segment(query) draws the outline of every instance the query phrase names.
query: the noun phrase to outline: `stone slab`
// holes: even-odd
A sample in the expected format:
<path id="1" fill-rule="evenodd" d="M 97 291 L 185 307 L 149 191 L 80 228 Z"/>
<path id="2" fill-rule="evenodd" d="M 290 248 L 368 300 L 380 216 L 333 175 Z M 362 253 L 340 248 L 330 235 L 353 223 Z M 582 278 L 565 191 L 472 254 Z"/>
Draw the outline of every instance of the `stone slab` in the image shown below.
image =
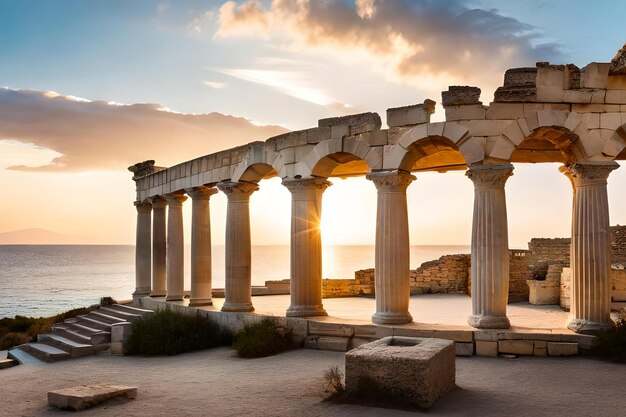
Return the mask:
<path id="1" fill-rule="evenodd" d="M 494 341 L 476 341 L 476 356 L 485 356 L 494 357 L 498 356 L 498 342 Z"/>
<path id="2" fill-rule="evenodd" d="M 135 398 L 137 394 L 137 387 L 126 386 L 122 385 L 115 385 L 95 384 L 93 385 L 84 385 L 68 388 L 48 392 L 48 403 L 52 406 L 63 409 L 80 410 L 92 407 L 103 402 L 116 397 Z"/>
<path id="3" fill-rule="evenodd" d="M 554 342 L 549 342 L 547 348 L 549 356 L 573 356 L 578 355 L 578 343 Z"/>
<path id="4" fill-rule="evenodd" d="M 498 343 L 498 347 L 499 353 L 509 354 L 526 355 L 533 355 L 534 349 L 534 344 L 532 340 L 500 340 Z"/>

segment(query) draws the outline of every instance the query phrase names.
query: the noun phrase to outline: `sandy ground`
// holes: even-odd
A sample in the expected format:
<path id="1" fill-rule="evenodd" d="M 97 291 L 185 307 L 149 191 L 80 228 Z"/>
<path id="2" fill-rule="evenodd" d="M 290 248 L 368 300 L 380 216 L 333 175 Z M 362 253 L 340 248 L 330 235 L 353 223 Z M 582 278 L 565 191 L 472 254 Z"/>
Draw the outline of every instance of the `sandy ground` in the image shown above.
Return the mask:
<path id="1" fill-rule="evenodd" d="M 24 365 L 0 371 L 0 416 L 8 416 L 183 416 L 405 416 L 423 413 L 323 402 L 322 373 L 334 364 L 343 369 L 344 354 L 302 349 L 267 358 L 248 360 L 236 358 L 231 348 L 219 348 L 172 357 L 143 358 L 139 357 L 96 356 L 43 365 Z M 427 414 L 431 416 L 583 416 L 605 417 L 625 415 L 626 405 L 623 383 L 626 367 L 581 357 L 567 358 L 457 358 L 457 389 L 443 397 Z M 46 393 L 50 390 L 97 382 L 104 382 L 139 386 L 138 399 L 114 401 L 77 413 L 59 411 L 47 406 Z"/>

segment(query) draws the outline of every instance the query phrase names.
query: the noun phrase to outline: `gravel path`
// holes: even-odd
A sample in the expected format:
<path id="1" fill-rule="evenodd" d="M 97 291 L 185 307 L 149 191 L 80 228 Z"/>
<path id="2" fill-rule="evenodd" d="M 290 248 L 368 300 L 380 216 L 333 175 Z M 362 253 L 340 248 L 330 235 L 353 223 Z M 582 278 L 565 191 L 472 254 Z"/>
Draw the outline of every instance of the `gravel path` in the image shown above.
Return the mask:
<path id="1" fill-rule="evenodd" d="M 407 416 L 422 413 L 323 402 L 322 373 L 332 365 L 343 367 L 344 353 L 315 351 L 302 349 L 267 358 L 248 360 L 236 358 L 228 347 L 170 357 L 147 358 L 107 356 L 87 357 L 53 364 L 20 366 L 0 371 L 0 416 L 53 416 L 68 415 L 101 416 L 166 416 L 170 417 L 197 416 Z M 623 416 L 626 412 L 626 395 L 623 388 L 626 366 L 611 364 L 585 358 L 512 358 L 457 358 L 457 389 L 445 396 L 428 412 L 428 416 L 592 416 L 596 417 Z M 138 399 L 113 401 L 76 414 L 61 412 L 47 406 L 46 393 L 50 390 L 97 382 L 105 382 L 139 386 Z"/>

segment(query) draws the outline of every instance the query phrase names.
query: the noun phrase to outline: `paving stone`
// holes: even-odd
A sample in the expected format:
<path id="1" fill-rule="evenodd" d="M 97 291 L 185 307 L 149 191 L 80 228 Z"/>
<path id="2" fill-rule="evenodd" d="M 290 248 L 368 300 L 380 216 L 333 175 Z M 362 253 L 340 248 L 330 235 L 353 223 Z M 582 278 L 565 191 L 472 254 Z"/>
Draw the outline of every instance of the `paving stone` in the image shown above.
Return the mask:
<path id="1" fill-rule="evenodd" d="M 112 398 L 118 397 L 135 398 L 137 394 L 137 387 L 118 385 L 93 384 L 95 385 L 83 385 L 75 387 L 62 389 L 48 392 L 48 401 L 49 405 L 64 409 L 80 410 L 94 406 Z"/>

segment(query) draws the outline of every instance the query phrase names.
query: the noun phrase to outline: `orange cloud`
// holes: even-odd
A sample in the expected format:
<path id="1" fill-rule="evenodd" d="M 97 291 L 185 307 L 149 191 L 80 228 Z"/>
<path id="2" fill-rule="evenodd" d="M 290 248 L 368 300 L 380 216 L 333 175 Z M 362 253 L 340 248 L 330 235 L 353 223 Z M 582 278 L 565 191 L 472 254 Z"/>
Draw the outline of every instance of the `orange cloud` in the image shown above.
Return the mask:
<path id="1" fill-rule="evenodd" d="M 285 132 L 284 128 L 276 126 L 256 126 L 251 121 L 218 113 L 202 114 L 183 114 L 166 111 L 158 104 L 143 104 L 123 105 L 101 101 L 91 101 L 70 96 L 63 96 L 57 93 L 0 88 L 0 140 L 14 140 L 53 150 L 62 154 L 45 165 L 35 167 L 13 166 L 8 169 L 30 171 L 62 171 L 117 170 L 125 169 L 128 165 L 147 159 L 155 159 L 157 164 L 166 166 L 223 149 L 270 137 Z"/>
<path id="2" fill-rule="evenodd" d="M 389 78 L 420 88 L 432 90 L 445 87 L 448 82 L 494 85 L 494 76 L 499 83 L 504 69 L 516 66 L 533 64 L 538 60 L 557 59 L 561 57 L 559 46 L 552 44 L 536 44 L 539 35 L 532 26 L 500 14 L 495 10 L 469 9 L 462 0 L 440 2 L 405 0 L 356 0 L 351 4 L 345 1 L 285 0 L 273 0 L 266 10 L 258 0 L 246 0 L 239 3 L 228 1 L 219 9 L 219 26 L 215 37 L 246 36 L 272 38 L 282 47 L 303 54 L 319 49 L 330 48 L 350 56 L 357 52 L 367 54 L 372 65 L 381 68 Z"/>

